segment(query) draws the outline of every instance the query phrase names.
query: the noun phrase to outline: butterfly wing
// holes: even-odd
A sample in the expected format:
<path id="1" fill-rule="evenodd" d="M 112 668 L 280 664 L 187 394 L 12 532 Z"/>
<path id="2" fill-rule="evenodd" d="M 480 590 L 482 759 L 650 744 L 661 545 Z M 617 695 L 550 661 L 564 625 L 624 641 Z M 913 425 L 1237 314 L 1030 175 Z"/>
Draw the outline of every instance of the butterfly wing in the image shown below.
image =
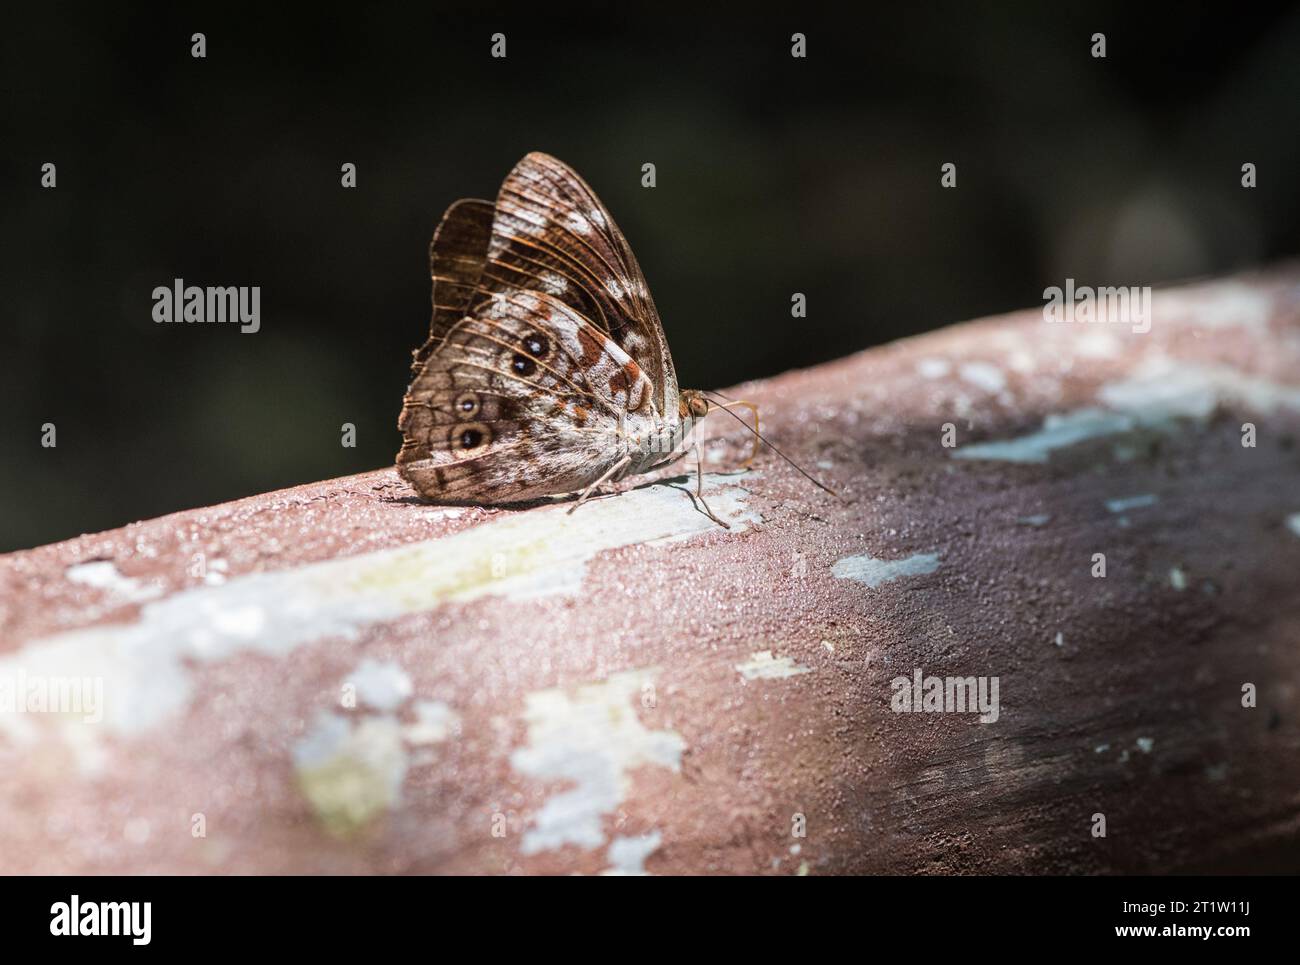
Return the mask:
<path id="1" fill-rule="evenodd" d="M 432 318 L 429 338 L 415 353 L 415 369 L 438 347 L 449 329 L 467 313 L 485 264 L 492 231 L 494 208 L 493 203 L 480 199 L 460 199 L 447 209 L 431 241 L 429 257 L 432 286 Z"/>
<path id="2" fill-rule="evenodd" d="M 654 385 L 653 404 L 661 416 L 674 414 L 678 401 L 678 388 L 673 364 L 661 323 L 642 272 L 628 242 L 601 201 L 579 175 L 562 162 L 546 154 L 534 151 L 519 162 L 506 178 L 498 194 L 488 253 L 476 300 L 493 293 L 525 288 L 548 292 L 573 309 L 632 358 Z"/>
<path id="3" fill-rule="evenodd" d="M 401 473 L 424 497 L 440 501 L 507 502 L 581 489 L 621 458 L 626 420 L 649 419 L 669 400 L 676 406 L 677 388 L 661 327 L 638 266 L 619 230 L 595 196 L 570 169 L 546 155 L 532 154 L 517 166 L 503 185 L 496 205 L 466 199 L 448 209 L 432 243 L 433 315 L 430 337 L 418 353 L 399 424 L 405 440 L 396 460 Z M 648 360 L 660 378 L 650 378 L 641 360 Z"/>
<path id="4" fill-rule="evenodd" d="M 627 355 L 568 306 L 546 293 L 516 291 L 497 295 L 452 326 L 420 368 L 407 393 L 399 423 L 405 441 L 396 461 L 400 472 L 424 497 L 440 501 L 508 502 L 582 489 L 615 463 L 624 452 L 621 414 L 647 409 L 652 390 L 651 382 Z"/>

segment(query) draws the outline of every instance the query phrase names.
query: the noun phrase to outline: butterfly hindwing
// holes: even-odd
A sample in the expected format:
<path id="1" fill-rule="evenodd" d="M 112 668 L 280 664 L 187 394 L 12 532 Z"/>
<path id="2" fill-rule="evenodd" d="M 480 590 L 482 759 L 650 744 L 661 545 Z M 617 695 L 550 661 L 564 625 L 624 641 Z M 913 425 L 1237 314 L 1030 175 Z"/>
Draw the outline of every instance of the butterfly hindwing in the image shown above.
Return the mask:
<path id="1" fill-rule="evenodd" d="M 416 366 L 431 354 L 447 331 L 466 314 L 482 274 L 491 236 L 494 214 L 493 203 L 479 199 L 461 199 L 447 208 L 430 245 L 430 272 L 432 283 L 432 317 L 429 338 L 415 354 Z"/>
<path id="2" fill-rule="evenodd" d="M 653 386 L 633 360 L 568 306 L 543 292 L 498 293 L 448 330 L 434 353 L 425 362 L 409 390 L 399 425 L 407 441 L 398 457 L 399 468 L 431 498 L 455 498 L 455 490 L 476 486 L 475 498 L 490 502 L 528 498 L 539 485 L 552 493 L 585 485 L 618 456 L 620 418 L 648 410 Z M 544 479 L 526 478 L 526 467 L 545 467 Z M 490 467 L 508 466 L 514 460 L 511 473 L 492 473 Z"/>

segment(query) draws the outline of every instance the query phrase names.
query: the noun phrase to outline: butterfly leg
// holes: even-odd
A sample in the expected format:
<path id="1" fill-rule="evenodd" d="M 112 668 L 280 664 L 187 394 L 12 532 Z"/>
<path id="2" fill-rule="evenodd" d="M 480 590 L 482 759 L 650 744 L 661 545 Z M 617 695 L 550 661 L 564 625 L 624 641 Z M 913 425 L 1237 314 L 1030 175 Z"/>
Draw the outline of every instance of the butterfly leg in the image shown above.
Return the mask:
<path id="1" fill-rule="evenodd" d="M 632 455 L 625 455 L 608 470 L 584 489 L 579 498 L 567 511 L 566 515 L 572 514 L 577 508 L 583 504 L 596 488 L 620 472 L 630 464 Z"/>
<path id="2" fill-rule="evenodd" d="M 711 520 L 725 528 L 730 530 L 730 525 L 721 519 L 709 508 L 702 495 L 702 487 L 703 473 L 701 449 L 698 440 L 694 440 L 694 448 L 697 464 L 697 487 L 696 498 L 705 513 Z"/>

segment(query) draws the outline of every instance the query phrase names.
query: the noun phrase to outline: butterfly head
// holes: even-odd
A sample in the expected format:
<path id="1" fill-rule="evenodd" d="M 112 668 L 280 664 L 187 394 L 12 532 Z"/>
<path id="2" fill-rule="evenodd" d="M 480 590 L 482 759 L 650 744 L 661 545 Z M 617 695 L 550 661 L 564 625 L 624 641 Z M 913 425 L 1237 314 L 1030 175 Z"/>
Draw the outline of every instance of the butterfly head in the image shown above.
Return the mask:
<path id="1" fill-rule="evenodd" d="M 710 403 L 699 390 L 682 390 L 679 395 L 679 416 L 683 421 L 687 419 L 698 420 L 706 416 L 710 410 Z"/>

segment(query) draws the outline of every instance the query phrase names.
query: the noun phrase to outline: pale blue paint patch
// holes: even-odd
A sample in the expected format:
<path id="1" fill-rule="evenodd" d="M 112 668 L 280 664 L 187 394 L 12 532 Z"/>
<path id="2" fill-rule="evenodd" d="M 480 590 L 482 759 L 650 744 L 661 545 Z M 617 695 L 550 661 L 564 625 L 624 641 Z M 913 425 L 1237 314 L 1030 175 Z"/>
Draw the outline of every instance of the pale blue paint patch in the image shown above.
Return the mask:
<path id="1" fill-rule="evenodd" d="M 935 553 L 917 554 L 901 560 L 885 560 L 866 555 L 851 556 L 840 560 L 832 567 L 832 575 L 842 579 L 852 579 L 874 589 L 884 583 L 906 577 L 927 574 L 935 571 L 939 565 L 939 555 Z"/>
<path id="2" fill-rule="evenodd" d="M 1130 497 L 1109 500 L 1105 501 L 1106 508 L 1113 513 L 1122 513 L 1132 509 L 1143 508 L 1155 505 L 1158 501 L 1158 497 L 1154 494 L 1143 494 Z"/>
<path id="3" fill-rule="evenodd" d="M 950 452 L 953 458 L 972 460 L 991 460 L 1024 463 L 1045 463 L 1052 452 L 1092 438 L 1130 431 L 1134 428 L 1134 420 L 1129 416 L 1093 408 L 1089 408 L 1061 415 L 1053 414 L 1046 417 L 1041 430 L 1011 439 L 966 445 Z"/>

